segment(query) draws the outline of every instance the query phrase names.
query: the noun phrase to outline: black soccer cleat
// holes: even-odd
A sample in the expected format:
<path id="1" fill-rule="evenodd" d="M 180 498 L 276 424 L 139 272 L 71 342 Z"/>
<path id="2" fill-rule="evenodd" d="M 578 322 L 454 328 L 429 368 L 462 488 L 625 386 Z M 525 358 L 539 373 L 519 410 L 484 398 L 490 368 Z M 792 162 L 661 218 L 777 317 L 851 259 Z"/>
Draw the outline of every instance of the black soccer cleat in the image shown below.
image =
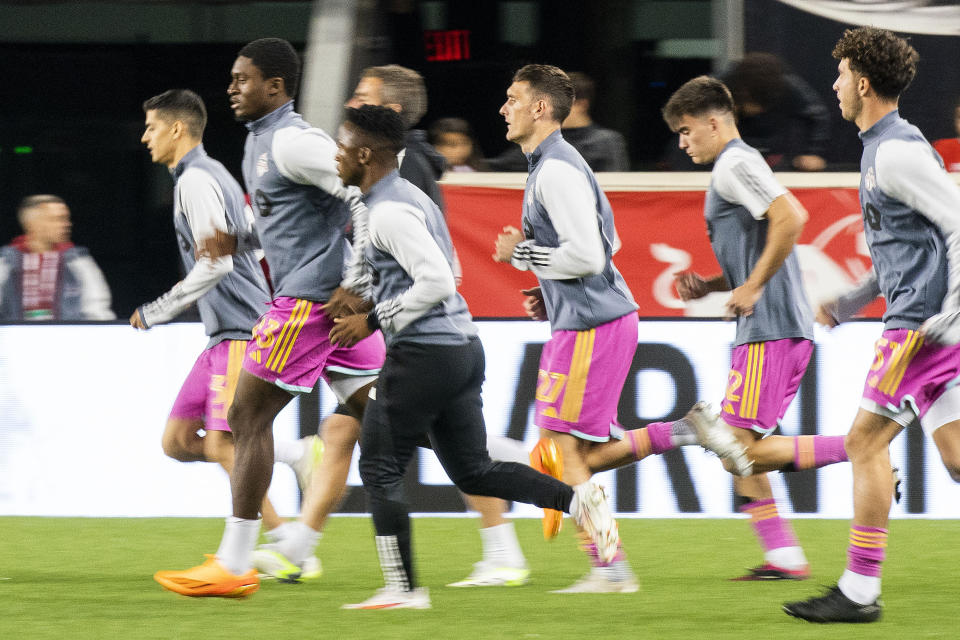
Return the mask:
<path id="1" fill-rule="evenodd" d="M 862 605 L 855 602 L 846 597 L 837 586 L 833 586 L 822 596 L 803 601 L 785 603 L 782 608 L 786 614 L 812 622 L 821 623 L 860 623 L 875 622 L 881 618 L 882 604 L 879 598 L 872 604 Z"/>

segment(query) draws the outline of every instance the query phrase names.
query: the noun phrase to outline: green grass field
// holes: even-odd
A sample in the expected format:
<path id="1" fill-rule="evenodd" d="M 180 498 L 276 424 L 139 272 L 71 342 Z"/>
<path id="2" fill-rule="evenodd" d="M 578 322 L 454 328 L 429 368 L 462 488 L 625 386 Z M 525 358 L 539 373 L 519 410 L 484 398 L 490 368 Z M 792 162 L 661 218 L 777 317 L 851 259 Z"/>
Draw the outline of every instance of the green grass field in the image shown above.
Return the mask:
<path id="1" fill-rule="evenodd" d="M 894 520 L 884 573 L 885 619 L 872 625 L 813 625 L 787 617 L 780 610 L 781 602 L 818 593 L 820 584 L 833 583 L 845 565 L 846 520 L 799 520 L 794 524 L 814 569 L 813 581 L 782 583 L 729 582 L 741 569 L 758 563 L 760 554 L 744 520 L 622 520 L 621 531 L 631 562 L 641 580 L 641 592 L 627 595 L 554 595 L 547 591 L 569 585 L 587 569 L 586 560 L 568 529 L 550 544 L 541 540 L 539 520 L 517 520 L 517 528 L 534 577 L 528 586 L 504 589 L 453 589 L 442 586 L 466 575 L 481 553 L 473 519 L 417 519 L 414 534 L 421 583 L 430 587 L 434 609 L 423 611 L 340 611 L 341 603 L 363 600 L 382 584 L 368 518 L 334 518 L 319 547 L 326 574 L 317 582 L 295 585 L 265 582 L 260 591 L 246 600 L 192 599 L 164 591 L 151 577 L 156 569 L 186 568 L 202 560 L 202 553 L 216 550 L 223 520 L 191 519 L 85 519 L 4 517 L 0 519 L 0 633 L 0 639 L 157 638 L 310 638 L 447 639 L 542 638 L 546 639 L 649 638 L 788 638 L 792 640 L 842 638 L 960 638 L 957 541 L 960 537 L 960 521 Z"/>

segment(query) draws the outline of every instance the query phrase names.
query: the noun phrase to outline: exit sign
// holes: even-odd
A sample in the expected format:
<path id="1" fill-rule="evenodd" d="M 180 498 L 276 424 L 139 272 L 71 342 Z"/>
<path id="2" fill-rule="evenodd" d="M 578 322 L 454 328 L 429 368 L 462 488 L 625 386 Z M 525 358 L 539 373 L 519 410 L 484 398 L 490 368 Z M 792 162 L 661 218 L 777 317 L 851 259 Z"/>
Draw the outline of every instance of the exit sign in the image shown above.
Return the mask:
<path id="1" fill-rule="evenodd" d="M 470 30 L 429 30 L 424 32 L 424 38 L 426 57 L 427 61 L 454 61 L 470 59 Z"/>

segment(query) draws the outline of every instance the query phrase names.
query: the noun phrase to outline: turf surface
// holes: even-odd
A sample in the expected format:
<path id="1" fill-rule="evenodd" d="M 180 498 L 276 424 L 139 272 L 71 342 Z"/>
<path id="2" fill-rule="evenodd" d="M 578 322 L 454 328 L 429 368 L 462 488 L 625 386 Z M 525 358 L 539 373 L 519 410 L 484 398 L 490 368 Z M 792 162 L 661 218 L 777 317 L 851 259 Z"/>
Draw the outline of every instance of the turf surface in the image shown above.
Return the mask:
<path id="1" fill-rule="evenodd" d="M 779 610 L 782 602 L 818 594 L 821 584 L 833 583 L 843 570 L 848 521 L 799 519 L 794 525 L 812 564 L 814 579 L 804 582 L 751 583 L 726 581 L 759 561 L 760 553 L 745 520 L 622 520 L 621 531 L 631 563 L 640 577 L 641 592 L 627 595 L 554 595 L 547 591 L 567 586 L 587 570 L 586 561 L 567 528 L 551 544 L 541 540 L 539 520 L 517 520 L 517 529 L 534 576 L 529 586 L 501 589 L 455 589 L 442 586 L 466 576 L 481 553 L 475 521 L 466 519 L 416 519 L 414 537 L 421 583 L 430 587 L 434 609 L 423 611 L 340 611 L 340 604 L 363 600 L 382 584 L 376 560 L 371 526 L 367 518 L 333 518 L 318 551 L 326 572 L 319 581 L 295 585 L 265 582 L 260 591 L 246 600 L 192 599 L 166 592 L 150 578 L 155 570 L 185 568 L 203 561 L 202 553 L 215 551 L 222 529 L 221 519 L 86 519 L 1 517 L 0 530 L 0 639 L 158 638 L 235 639 L 310 638 L 444 639 L 542 638 L 546 639 L 653 638 L 767 639 L 896 638 L 960 638 L 960 580 L 957 576 L 960 521 L 894 520 L 884 573 L 884 620 L 870 625 L 814 625 L 787 617 Z"/>

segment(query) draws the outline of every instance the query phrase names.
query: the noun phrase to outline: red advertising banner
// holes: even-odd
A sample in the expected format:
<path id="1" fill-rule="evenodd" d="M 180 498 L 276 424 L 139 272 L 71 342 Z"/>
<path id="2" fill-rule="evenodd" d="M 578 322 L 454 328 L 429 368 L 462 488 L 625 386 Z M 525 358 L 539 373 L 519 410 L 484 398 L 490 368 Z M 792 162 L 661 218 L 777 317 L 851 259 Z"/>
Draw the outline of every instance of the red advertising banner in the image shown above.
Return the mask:
<path id="1" fill-rule="evenodd" d="M 614 212 L 617 228 L 623 247 L 613 260 L 632 290 L 642 316 L 722 316 L 725 294 L 715 294 L 687 306 L 679 299 L 672 285 L 672 273 L 689 268 L 705 276 L 720 272 L 707 237 L 703 211 L 703 190 L 654 191 L 607 191 Z M 523 317 L 520 289 L 536 285 L 535 276 L 492 260 L 496 236 L 505 225 L 519 227 L 523 191 L 518 189 L 447 185 L 443 189 L 451 233 L 462 266 L 463 278 L 460 288 L 475 317 Z M 792 188 L 810 215 L 797 249 L 811 305 L 832 298 L 848 288 L 871 267 L 863 233 L 857 190 L 850 188 Z M 867 317 L 880 317 L 884 308 L 881 300 L 864 309 Z"/>

